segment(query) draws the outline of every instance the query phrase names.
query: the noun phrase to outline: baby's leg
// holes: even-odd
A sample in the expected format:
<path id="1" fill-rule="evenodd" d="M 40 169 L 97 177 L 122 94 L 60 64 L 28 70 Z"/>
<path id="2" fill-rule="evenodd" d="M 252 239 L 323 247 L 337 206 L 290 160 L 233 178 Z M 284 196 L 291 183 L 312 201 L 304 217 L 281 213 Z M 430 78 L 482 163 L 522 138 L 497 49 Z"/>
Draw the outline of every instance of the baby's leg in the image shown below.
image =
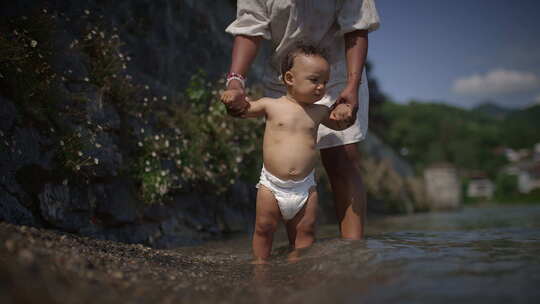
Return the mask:
<path id="1" fill-rule="evenodd" d="M 315 241 L 315 231 L 316 215 L 318 203 L 318 194 L 314 186 L 310 191 L 310 193 L 306 203 L 302 209 L 296 214 L 294 218 L 287 222 L 286 225 L 290 246 L 294 249 L 298 249 L 308 247 Z"/>
<path id="2" fill-rule="evenodd" d="M 257 193 L 255 229 L 252 242 L 253 252 L 257 263 L 263 263 L 270 255 L 272 247 L 273 235 L 276 230 L 278 223 L 281 218 L 281 214 L 276 200 L 272 192 L 263 186 L 260 186 Z"/>

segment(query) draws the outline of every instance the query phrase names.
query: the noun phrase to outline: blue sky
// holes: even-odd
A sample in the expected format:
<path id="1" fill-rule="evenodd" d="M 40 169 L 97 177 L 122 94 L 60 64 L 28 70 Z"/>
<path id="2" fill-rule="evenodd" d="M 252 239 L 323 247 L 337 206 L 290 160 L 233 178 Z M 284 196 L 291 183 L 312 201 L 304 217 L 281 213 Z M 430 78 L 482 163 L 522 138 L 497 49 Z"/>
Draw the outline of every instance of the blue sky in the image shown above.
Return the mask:
<path id="1" fill-rule="evenodd" d="M 520 108 L 535 103 L 540 103 L 540 0 L 377 0 L 376 3 L 381 20 L 381 28 L 370 34 L 370 45 L 368 57 L 374 66 L 373 75 L 379 80 L 382 90 L 398 103 L 405 103 L 411 100 L 442 102 L 462 107 L 469 108 L 481 102 L 488 100 L 507 107 Z"/>

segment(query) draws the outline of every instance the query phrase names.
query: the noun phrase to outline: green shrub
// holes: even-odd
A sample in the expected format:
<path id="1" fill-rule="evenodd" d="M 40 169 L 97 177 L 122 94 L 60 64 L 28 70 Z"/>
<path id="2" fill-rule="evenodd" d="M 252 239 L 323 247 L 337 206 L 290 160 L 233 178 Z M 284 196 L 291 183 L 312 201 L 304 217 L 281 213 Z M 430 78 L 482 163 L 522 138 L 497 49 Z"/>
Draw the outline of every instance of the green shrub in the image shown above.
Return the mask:
<path id="1" fill-rule="evenodd" d="M 495 199 L 498 201 L 503 201 L 508 198 L 513 197 L 519 194 L 518 187 L 518 181 L 516 175 L 512 175 L 502 172 L 497 175 L 495 186 Z"/>
<path id="2" fill-rule="evenodd" d="M 143 197 L 152 198 L 151 202 L 162 199 L 168 192 L 163 189 L 182 189 L 186 183 L 191 189 L 222 195 L 232 183 L 239 179 L 250 179 L 262 164 L 261 142 L 263 129 L 261 120 L 240 120 L 228 116 L 224 106 L 220 104 L 217 88 L 218 84 L 208 83 L 204 72 L 200 71 L 192 77 L 181 102 L 164 103 L 157 115 L 159 129 L 163 131 L 159 135 L 149 136 L 137 145 L 143 148 L 138 161 L 139 166 L 136 171 L 137 178 L 142 181 Z M 169 171 L 160 164 L 174 163 L 177 170 Z M 160 179 L 149 177 L 162 175 Z"/>

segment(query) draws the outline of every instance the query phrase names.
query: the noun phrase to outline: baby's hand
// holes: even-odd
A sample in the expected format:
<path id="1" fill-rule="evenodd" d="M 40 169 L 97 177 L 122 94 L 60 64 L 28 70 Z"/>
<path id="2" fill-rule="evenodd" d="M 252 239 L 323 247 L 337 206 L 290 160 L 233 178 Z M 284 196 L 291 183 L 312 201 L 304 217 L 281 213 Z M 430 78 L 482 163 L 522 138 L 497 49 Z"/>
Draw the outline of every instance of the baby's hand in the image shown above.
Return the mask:
<path id="1" fill-rule="evenodd" d="M 230 89 L 223 91 L 223 93 L 221 95 L 221 102 L 227 106 L 231 105 L 232 103 L 238 99 L 242 98 L 243 93 L 239 90 L 235 89 Z"/>
<path id="2" fill-rule="evenodd" d="M 348 127 L 349 126 L 353 124 L 354 120 L 348 119 L 353 116 L 352 115 L 352 109 L 350 105 L 343 103 L 341 103 L 334 107 L 330 114 L 330 119 L 338 122 L 339 125 L 344 124 Z"/>

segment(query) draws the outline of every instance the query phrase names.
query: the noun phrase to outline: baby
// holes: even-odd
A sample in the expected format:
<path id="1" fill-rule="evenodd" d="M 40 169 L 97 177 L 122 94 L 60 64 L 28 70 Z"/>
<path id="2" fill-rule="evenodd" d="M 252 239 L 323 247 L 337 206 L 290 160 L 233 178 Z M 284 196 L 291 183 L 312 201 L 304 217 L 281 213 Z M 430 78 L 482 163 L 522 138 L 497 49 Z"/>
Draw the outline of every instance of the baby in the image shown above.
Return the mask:
<path id="1" fill-rule="evenodd" d="M 330 66 L 323 51 L 314 46 L 301 44 L 292 49 L 283 60 L 281 74 L 288 93 L 280 98 L 262 98 L 256 101 L 249 101 L 249 108 L 243 117 L 256 117 L 265 116 L 266 122 L 263 144 L 263 165 L 257 192 L 255 229 L 252 242 L 255 263 L 264 263 L 271 253 L 273 235 L 280 220 L 284 219 L 291 248 L 297 249 L 310 246 L 314 241 L 314 230 L 318 200 L 314 172 L 315 160 L 317 156 L 316 144 L 318 127 L 321 123 L 332 129 L 342 130 L 349 126 L 338 121 L 352 110 L 345 104 L 339 104 L 332 110 L 327 106 L 315 103 L 325 96 L 326 86 L 329 78 Z M 221 97 L 222 102 L 226 105 L 243 94 L 240 90 L 226 90 Z"/>

